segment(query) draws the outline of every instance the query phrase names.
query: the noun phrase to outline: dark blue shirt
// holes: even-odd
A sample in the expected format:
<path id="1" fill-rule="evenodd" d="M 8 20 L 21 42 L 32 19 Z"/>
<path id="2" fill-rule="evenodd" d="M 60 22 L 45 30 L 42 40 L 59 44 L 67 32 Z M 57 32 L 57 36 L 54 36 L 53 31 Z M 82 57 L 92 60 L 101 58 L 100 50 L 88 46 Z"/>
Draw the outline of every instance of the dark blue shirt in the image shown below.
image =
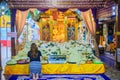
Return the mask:
<path id="1" fill-rule="evenodd" d="M 110 35 L 109 34 L 108 39 L 111 43 L 113 41 L 113 37 L 114 36 Z"/>
<path id="2" fill-rule="evenodd" d="M 35 61 L 40 61 L 40 56 L 42 56 L 40 51 L 38 51 L 38 56 L 35 58 L 33 58 L 30 51 L 28 53 L 28 57 L 30 58 L 30 62 Z"/>

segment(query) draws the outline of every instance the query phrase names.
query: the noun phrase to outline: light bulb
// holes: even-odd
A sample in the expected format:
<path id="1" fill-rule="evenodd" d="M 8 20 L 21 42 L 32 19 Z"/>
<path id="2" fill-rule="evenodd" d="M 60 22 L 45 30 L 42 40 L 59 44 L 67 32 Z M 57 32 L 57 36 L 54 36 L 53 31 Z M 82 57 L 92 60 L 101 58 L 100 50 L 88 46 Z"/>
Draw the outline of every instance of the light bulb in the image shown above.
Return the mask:
<path id="1" fill-rule="evenodd" d="M 112 10 L 115 10 L 115 6 L 114 7 L 113 5 Z"/>
<path id="2" fill-rule="evenodd" d="M 112 15 L 116 15 L 116 13 L 114 12 L 112 12 Z"/>
<path id="3" fill-rule="evenodd" d="M 2 6 L 1 9 L 4 10 L 5 8 L 6 7 Z"/>
<path id="4" fill-rule="evenodd" d="M 2 12 L 2 15 L 6 14 L 4 13 L 6 12 Z"/>

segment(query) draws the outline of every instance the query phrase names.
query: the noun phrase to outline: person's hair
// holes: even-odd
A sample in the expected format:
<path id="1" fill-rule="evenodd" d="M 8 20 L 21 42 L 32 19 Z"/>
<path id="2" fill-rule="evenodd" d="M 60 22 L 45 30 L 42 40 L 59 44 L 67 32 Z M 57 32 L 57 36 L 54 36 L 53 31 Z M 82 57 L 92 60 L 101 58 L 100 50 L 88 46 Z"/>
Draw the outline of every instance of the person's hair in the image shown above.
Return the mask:
<path id="1" fill-rule="evenodd" d="M 32 43 L 31 46 L 30 50 L 31 54 L 32 57 L 35 58 L 38 56 L 38 49 L 36 44 L 34 43 Z M 33 49 L 34 49 L 34 50 L 33 51 Z"/>

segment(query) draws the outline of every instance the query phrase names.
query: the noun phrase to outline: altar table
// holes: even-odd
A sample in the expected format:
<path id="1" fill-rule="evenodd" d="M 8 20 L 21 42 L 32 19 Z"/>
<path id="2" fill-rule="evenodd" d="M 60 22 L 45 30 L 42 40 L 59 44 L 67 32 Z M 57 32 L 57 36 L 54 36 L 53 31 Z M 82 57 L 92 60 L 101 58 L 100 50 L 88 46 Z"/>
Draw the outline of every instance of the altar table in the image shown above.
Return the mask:
<path id="1" fill-rule="evenodd" d="M 42 73 L 45 74 L 100 74 L 105 72 L 104 64 L 79 64 L 81 65 L 75 64 L 71 64 L 65 63 L 67 64 L 42 64 Z M 15 74 L 20 75 L 24 75 L 22 74 L 28 75 L 29 73 L 29 64 L 17 64 L 15 65 L 6 65 L 4 70 L 4 74 L 8 74 L 11 75 Z"/>

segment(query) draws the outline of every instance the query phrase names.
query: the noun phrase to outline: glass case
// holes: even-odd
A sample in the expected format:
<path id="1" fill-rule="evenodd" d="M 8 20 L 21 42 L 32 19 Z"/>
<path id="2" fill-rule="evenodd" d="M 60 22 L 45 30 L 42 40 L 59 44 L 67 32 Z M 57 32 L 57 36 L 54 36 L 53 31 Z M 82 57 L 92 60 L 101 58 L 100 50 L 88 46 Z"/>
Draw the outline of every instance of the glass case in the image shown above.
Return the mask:
<path id="1" fill-rule="evenodd" d="M 57 63 L 55 64 L 59 63 L 57 64 L 62 63 L 66 63 L 66 55 L 48 55 L 48 62 L 51 63 Z"/>

